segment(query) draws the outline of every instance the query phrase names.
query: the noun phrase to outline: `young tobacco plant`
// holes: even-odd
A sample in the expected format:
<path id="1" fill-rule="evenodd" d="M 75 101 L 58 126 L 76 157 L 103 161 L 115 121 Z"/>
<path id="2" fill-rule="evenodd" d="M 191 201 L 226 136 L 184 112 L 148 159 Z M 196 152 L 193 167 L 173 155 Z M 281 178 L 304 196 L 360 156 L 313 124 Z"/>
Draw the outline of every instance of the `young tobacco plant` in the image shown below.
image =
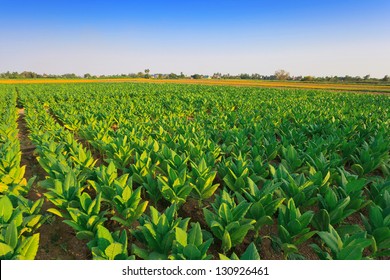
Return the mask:
<path id="1" fill-rule="evenodd" d="M 93 258 L 95 260 L 133 260 L 136 258 L 133 256 L 129 256 L 127 246 L 128 248 L 128 239 L 127 235 L 126 230 L 118 231 L 111 233 L 108 229 L 101 225 L 99 225 L 94 239 L 88 243 L 88 247 L 91 249 Z"/>
<path id="2" fill-rule="evenodd" d="M 221 162 L 220 167 L 218 171 L 223 179 L 227 187 L 234 192 L 242 193 L 245 188 L 246 190 L 248 186 L 247 181 L 249 177 L 249 172 L 248 163 L 243 157 L 241 153 L 235 158 L 230 159 L 227 161 Z"/>
<path id="3" fill-rule="evenodd" d="M 161 201 L 162 195 L 159 186 L 160 184 L 153 176 L 152 174 L 147 174 L 145 178 L 145 182 L 142 185 L 146 191 L 147 195 L 153 202 L 155 206 L 160 199 Z"/>
<path id="4" fill-rule="evenodd" d="M 183 169 L 179 172 L 175 170 L 169 165 L 167 167 L 167 176 L 160 175 L 157 177 L 158 181 L 158 185 L 162 195 L 165 199 L 173 204 L 174 203 L 180 206 L 185 203 L 187 196 L 192 192 L 192 188 L 187 177 L 187 170 Z"/>
<path id="5" fill-rule="evenodd" d="M 275 190 L 279 188 L 280 183 L 275 183 L 272 181 L 267 181 L 260 189 L 249 177 L 248 179 L 249 189 L 244 191 L 242 195 L 236 192 L 236 196 L 239 202 L 243 201 L 247 201 L 252 203 L 250 208 L 245 217 L 256 221 L 254 225 L 255 237 L 257 239 L 260 229 L 265 225 L 269 225 L 273 224 L 273 219 L 272 217 L 282 204 L 285 199 L 283 198 L 274 198 L 274 194 Z"/>
<path id="6" fill-rule="evenodd" d="M 290 173 L 297 172 L 302 165 L 304 161 L 300 159 L 297 150 L 291 145 L 290 145 L 286 148 L 282 146 L 282 163 L 287 169 Z"/>
<path id="7" fill-rule="evenodd" d="M 116 211 L 116 214 L 110 219 L 118 222 L 124 226 L 128 227 L 144 213 L 148 204 L 148 201 L 142 201 L 141 196 L 141 191 L 142 187 L 138 187 L 137 189 L 133 190 L 132 177 L 128 178 L 129 174 L 125 174 L 121 177 L 124 180 L 115 181 L 114 186 L 116 193 L 111 203 Z"/>
<path id="8" fill-rule="evenodd" d="M 114 163 L 112 161 L 108 166 L 102 165 L 95 169 L 95 179 L 86 181 L 95 189 L 96 193 L 102 193 L 102 199 L 109 202 L 113 200 L 113 199 L 116 194 L 115 189 L 113 186 L 116 180 L 120 182 L 127 180 L 127 177 L 118 177 L 118 173 Z"/>
<path id="9" fill-rule="evenodd" d="M 49 190 L 44 194 L 46 198 L 58 208 L 64 212 L 63 214 L 57 208 L 51 208 L 47 210 L 47 211 L 64 218 L 70 218 L 70 216 L 66 214 L 68 208 L 78 208 L 80 196 L 83 189 L 80 185 L 80 181 L 78 181 L 74 172 L 70 171 L 69 173 L 65 175 L 65 179 L 63 180 L 49 178 L 42 182 L 41 181 L 41 186 Z"/>
<path id="10" fill-rule="evenodd" d="M 206 161 L 203 157 L 198 164 L 192 162 L 191 165 L 192 166 L 190 187 L 192 187 L 192 196 L 198 200 L 201 207 L 202 205 L 202 201 L 212 196 L 219 186 L 219 184 L 212 184 L 215 178 L 217 173 L 216 171 L 212 171 L 211 167 L 206 165 Z"/>
<path id="11" fill-rule="evenodd" d="M 129 172 L 129 167 L 133 158 L 134 148 L 130 146 L 130 141 L 128 141 L 128 137 L 126 136 L 119 136 L 115 137 L 112 141 L 105 145 L 105 152 L 108 157 L 107 162 L 113 162 L 117 168 L 125 172 Z"/>
<path id="12" fill-rule="evenodd" d="M 388 257 L 390 256 L 390 203 L 388 209 L 383 209 L 377 205 L 373 205 L 369 207 L 369 214 L 367 218 L 362 214 L 360 214 L 364 225 L 367 231 L 368 235 L 372 238 L 374 242 L 373 247 L 373 252 L 375 257 L 383 256 Z"/>
<path id="13" fill-rule="evenodd" d="M 199 223 L 194 223 L 188 233 L 179 227 L 176 227 L 175 232 L 175 239 L 173 243 L 172 254 L 168 257 L 173 260 L 208 260 L 212 259 L 212 255 L 206 253 L 214 239 L 210 238 L 205 241 L 203 235 L 202 230 Z"/>
<path id="14" fill-rule="evenodd" d="M 317 244 L 312 244 L 310 245 L 320 258 L 320 259 L 333 260 L 359 260 L 363 258 L 363 250 L 371 245 L 372 245 L 373 241 L 367 238 L 367 232 L 359 232 L 351 235 L 347 234 L 340 237 L 337 231 L 330 225 L 329 227 L 329 231 L 322 231 L 318 232 L 318 234 L 327 247 L 320 248 Z"/>
<path id="15" fill-rule="evenodd" d="M 314 204 L 317 200 L 315 195 L 319 186 L 315 184 L 313 180 L 307 180 L 303 174 L 298 175 L 296 174 L 291 174 L 283 164 L 280 164 L 276 170 L 271 166 L 271 172 L 276 182 L 280 182 L 280 192 L 282 192 L 282 197 L 292 198 L 297 206 L 308 206 Z M 329 179 L 327 176 L 325 179 Z M 322 183 L 326 184 L 326 181 Z"/>
<path id="16" fill-rule="evenodd" d="M 67 220 L 64 220 L 64 222 L 71 227 L 76 231 L 76 237 L 80 239 L 85 239 L 89 240 L 93 239 L 96 232 L 98 226 L 102 225 L 108 219 L 104 216 L 106 215 L 106 211 L 100 211 L 101 203 L 101 193 L 98 194 L 95 199 L 92 200 L 88 193 L 83 193 L 79 199 L 80 203 L 80 207 L 75 208 L 73 207 L 68 207 L 67 211 L 71 219 Z"/>
<path id="17" fill-rule="evenodd" d="M 0 259 L 3 260 L 19 259 L 32 260 L 34 259 L 38 250 L 40 233 L 34 233 L 34 231 L 40 227 L 44 221 L 42 215 L 38 214 L 42 205 L 43 200 L 36 201 L 35 203 L 27 202 L 27 199 L 21 198 L 24 201 L 20 202 L 18 197 L 9 197 L 5 195 L 0 198 Z M 15 203 L 17 200 L 18 206 L 14 207 L 13 202 Z"/>
<path id="18" fill-rule="evenodd" d="M 132 251 L 134 254 L 142 259 L 149 260 L 164 259 L 168 259 L 169 255 L 170 255 L 175 238 L 177 227 L 186 232 L 188 226 L 189 218 L 184 219 L 175 217 L 177 216 L 177 207 L 175 203 L 166 209 L 164 213 L 160 214 L 155 208 L 151 206 L 149 215 L 144 215 L 139 219 L 140 225 L 136 230 L 131 230 L 132 235 L 139 241 L 145 245 L 145 248 L 141 248 L 133 243 L 132 246 Z"/>
<path id="19" fill-rule="evenodd" d="M 142 185 L 143 183 L 147 183 L 147 181 L 146 177 L 150 174 L 154 172 L 157 163 L 153 163 L 153 161 L 150 155 L 151 152 L 143 151 L 140 155 L 137 151 L 135 154 L 134 164 L 130 165 L 131 176 L 132 176 L 134 181 L 139 184 Z"/>
<path id="20" fill-rule="evenodd" d="M 309 225 L 313 217 L 314 213 L 313 211 L 308 211 L 302 214 L 301 214 L 299 209 L 295 205 L 294 200 L 290 198 L 287 203 L 287 206 L 282 205 L 279 209 L 278 222 L 278 230 L 280 243 L 286 259 L 290 257 L 290 255 L 294 257 L 299 257 L 299 252 L 297 246 L 301 244 L 311 238 L 316 232 L 310 230 Z"/>
<path id="21" fill-rule="evenodd" d="M 213 211 L 204 208 L 203 211 L 205 219 L 214 236 L 222 241 L 222 249 L 223 253 L 228 252 L 230 249 L 243 241 L 249 230 L 254 229 L 255 220 L 246 218 L 244 217 L 251 207 L 251 203 L 242 200 L 238 205 L 226 190 L 223 190 L 220 196 L 217 195 L 215 200 L 212 205 Z"/>

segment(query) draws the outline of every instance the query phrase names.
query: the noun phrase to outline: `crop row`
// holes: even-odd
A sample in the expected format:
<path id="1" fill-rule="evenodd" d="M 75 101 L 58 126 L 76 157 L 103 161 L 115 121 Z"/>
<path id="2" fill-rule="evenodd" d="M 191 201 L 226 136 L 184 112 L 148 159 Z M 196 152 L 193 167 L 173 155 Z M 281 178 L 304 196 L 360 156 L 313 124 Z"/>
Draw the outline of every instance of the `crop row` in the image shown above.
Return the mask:
<path id="1" fill-rule="evenodd" d="M 40 226 L 44 223 L 45 219 L 40 212 L 43 202 L 43 198 L 33 202 L 25 197 L 27 194 L 35 178 L 31 178 L 27 183 L 25 176 L 25 170 L 26 166 L 21 166 L 21 154 L 17 124 L 18 113 L 16 107 L 17 95 L 14 88 L 1 88 L 0 91 L 0 192 L 0 259 L 34 259 L 38 249 L 40 234 L 37 232 Z"/>

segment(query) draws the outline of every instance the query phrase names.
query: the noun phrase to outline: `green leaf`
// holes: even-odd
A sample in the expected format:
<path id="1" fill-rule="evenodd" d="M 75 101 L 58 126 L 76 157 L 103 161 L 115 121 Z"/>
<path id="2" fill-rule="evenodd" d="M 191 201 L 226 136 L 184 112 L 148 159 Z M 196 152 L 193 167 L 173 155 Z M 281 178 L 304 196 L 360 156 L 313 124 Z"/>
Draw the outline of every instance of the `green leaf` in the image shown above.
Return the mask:
<path id="1" fill-rule="evenodd" d="M 210 226 L 215 219 L 215 217 L 214 213 L 209 210 L 205 208 L 203 208 L 203 213 L 207 224 Z"/>
<path id="2" fill-rule="evenodd" d="M 187 260 L 200 260 L 201 258 L 201 253 L 197 247 L 196 246 L 192 244 L 189 244 L 184 248 L 183 252 L 186 257 Z"/>
<path id="3" fill-rule="evenodd" d="M 220 260 L 232 260 L 226 256 L 226 255 L 219 253 L 219 256 Z"/>
<path id="4" fill-rule="evenodd" d="M 328 170 L 327 174 L 323 180 L 321 184 L 321 187 L 325 185 L 328 181 L 330 179 L 330 175 L 331 175 L 329 171 Z"/>
<path id="5" fill-rule="evenodd" d="M 146 250 L 138 247 L 137 245 L 133 244 L 132 245 L 132 253 L 139 257 L 140 258 L 144 260 L 148 260 L 150 259 L 149 256 L 149 252 Z"/>
<path id="6" fill-rule="evenodd" d="M 233 220 L 233 217 L 231 212 L 227 204 L 226 203 L 222 203 L 220 207 L 219 206 L 218 215 L 227 223 L 228 223 Z"/>
<path id="7" fill-rule="evenodd" d="M 187 246 L 187 233 L 182 229 L 178 227 L 176 228 L 175 229 L 175 233 L 176 241 L 184 247 Z"/>
<path id="8" fill-rule="evenodd" d="M 230 250 L 232 246 L 232 244 L 229 232 L 227 231 L 225 231 L 222 238 L 222 248 L 223 252 L 226 252 Z"/>
<path id="9" fill-rule="evenodd" d="M 80 203 L 82 207 L 82 210 L 83 208 L 86 212 L 88 210 L 90 203 L 91 205 L 92 200 L 90 196 L 89 197 L 88 193 L 83 193 L 80 197 Z"/>
<path id="10" fill-rule="evenodd" d="M 8 260 L 12 258 L 13 249 L 8 245 L 4 243 L 0 242 L 0 258 L 1 260 L 5 260 L 8 259 Z"/>
<path id="11" fill-rule="evenodd" d="M 92 240 L 94 237 L 94 233 L 91 231 L 80 231 L 76 233 L 76 237 L 81 240 L 85 239 L 88 240 Z"/>
<path id="12" fill-rule="evenodd" d="M 282 244 L 282 249 L 285 255 L 288 255 L 294 253 L 298 253 L 299 251 L 297 247 L 293 244 L 285 243 Z"/>
<path id="13" fill-rule="evenodd" d="M 7 227 L 5 235 L 5 242 L 13 249 L 15 249 L 18 243 L 18 234 L 16 225 L 14 221 L 12 221 Z"/>
<path id="14" fill-rule="evenodd" d="M 318 234 L 321 238 L 327 245 L 335 254 L 339 252 L 342 247 L 342 242 L 339 236 L 332 226 L 330 226 L 330 231 L 332 232 L 318 232 Z"/>
<path id="15" fill-rule="evenodd" d="M 370 222 L 373 226 L 375 228 L 379 228 L 383 226 L 383 217 L 381 212 L 381 208 L 380 207 L 375 205 L 370 208 L 369 215 Z"/>
<path id="16" fill-rule="evenodd" d="M 292 237 L 300 233 L 300 231 L 304 228 L 298 220 L 295 219 L 291 221 L 288 224 L 286 229 L 288 230 Z"/>
<path id="17" fill-rule="evenodd" d="M 123 248 L 122 244 L 115 242 L 111 244 L 105 249 L 105 253 L 109 260 L 114 260 L 116 256 L 121 254 L 122 252 L 123 254 Z"/>
<path id="18" fill-rule="evenodd" d="M 278 231 L 280 238 L 283 243 L 291 243 L 291 237 L 289 233 L 286 228 L 282 225 L 278 225 Z"/>
<path id="19" fill-rule="evenodd" d="M 251 224 L 245 224 L 240 226 L 238 230 L 233 231 L 230 235 L 231 239 L 231 242 L 235 245 L 241 243 L 247 234 L 249 230 L 253 229 L 254 227 L 251 222 Z M 255 222 L 254 220 L 250 220 L 252 221 Z"/>
<path id="20" fill-rule="evenodd" d="M 232 212 L 234 221 L 238 221 L 244 218 L 245 214 L 247 213 L 251 206 L 251 203 L 246 202 L 242 201 L 244 202 L 239 203 L 233 210 Z"/>
<path id="21" fill-rule="evenodd" d="M 342 260 L 358 260 L 362 259 L 362 253 L 364 249 L 365 248 L 354 246 L 349 246 L 347 247 L 342 249 L 337 255 L 337 259 Z M 367 246 L 369 246 L 371 242 L 369 240 Z"/>
<path id="22" fill-rule="evenodd" d="M 105 251 L 105 250 L 110 244 L 114 243 L 114 241 L 108 229 L 103 226 L 100 226 L 100 224 L 97 228 L 97 236 L 98 246 L 100 250 Z"/>
<path id="23" fill-rule="evenodd" d="M 49 212 L 58 216 L 64 218 L 63 214 L 57 209 L 53 208 L 51 208 L 46 211 Z"/>
<path id="24" fill-rule="evenodd" d="M 351 167 L 351 168 L 354 172 L 360 176 L 364 175 L 364 168 L 359 164 L 353 164 Z"/>
<path id="25" fill-rule="evenodd" d="M 123 200 L 126 202 L 130 199 L 131 195 L 131 189 L 127 186 L 126 186 L 123 191 L 122 196 Z"/>
<path id="26" fill-rule="evenodd" d="M 8 223 L 9 220 L 12 215 L 13 210 L 13 206 L 8 196 L 3 196 L 0 200 L 0 213 L 1 223 L 6 224 L 4 223 Z"/>
<path id="27" fill-rule="evenodd" d="M 317 233 L 316 231 L 312 231 L 308 232 L 302 235 L 294 241 L 294 244 L 298 246 L 299 245 L 305 242 L 311 238 L 311 237 Z"/>
<path id="28" fill-rule="evenodd" d="M 329 229 L 330 221 L 330 217 L 328 211 L 325 209 L 321 209 L 313 216 L 312 223 L 313 227 L 318 230 L 321 231 L 328 231 Z"/>
<path id="29" fill-rule="evenodd" d="M 18 249 L 18 253 L 23 256 L 27 260 L 33 260 L 35 257 L 38 250 L 39 242 L 39 233 L 37 233 L 32 236 L 27 238 L 23 241 Z"/>
<path id="30" fill-rule="evenodd" d="M 345 187 L 345 191 L 349 194 L 353 192 L 357 192 L 362 190 L 362 189 L 365 185 L 366 184 L 366 180 L 364 179 L 357 179 L 359 180 L 350 181 Z"/>
<path id="31" fill-rule="evenodd" d="M 379 249 L 383 249 L 390 248 L 390 228 L 388 227 L 383 227 L 374 230 L 373 235 L 377 243 L 377 245 Z"/>
<path id="32" fill-rule="evenodd" d="M 299 217 L 299 219 L 298 219 L 301 224 L 303 228 L 307 227 L 311 221 L 314 215 L 314 212 L 312 211 L 308 211 L 306 212 Z"/>
<path id="33" fill-rule="evenodd" d="M 240 260 L 260 260 L 260 256 L 254 243 L 252 242 L 251 242 L 244 253 L 241 255 Z"/>
<path id="34" fill-rule="evenodd" d="M 192 225 L 192 229 L 189 231 L 188 238 L 188 243 L 190 244 L 194 244 L 195 246 L 199 246 L 202 244 L 203 238 L 203 237 L 200 225 L 198 222 Z"/>

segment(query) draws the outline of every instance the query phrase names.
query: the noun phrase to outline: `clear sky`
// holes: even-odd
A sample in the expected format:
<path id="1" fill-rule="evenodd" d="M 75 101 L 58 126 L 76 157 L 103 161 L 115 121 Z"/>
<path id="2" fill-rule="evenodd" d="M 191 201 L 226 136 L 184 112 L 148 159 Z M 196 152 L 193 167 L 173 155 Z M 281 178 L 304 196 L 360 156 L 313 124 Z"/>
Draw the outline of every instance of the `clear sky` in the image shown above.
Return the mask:
<path id="1" fill-rule="evenodd" d="M 148 68 L 153 73 L 166 73 L 175 72 L 211 74 L 218 72 L 234 74 L 245 73 L 273 74 L 276 69 L 285 69 L 293 75 L 341 75 L 362 76 L 370 73 L 372 77 L 382 77 L 390 74 L 390 0 L 288 1 L 237 0 L 155 1 L 86 1 L 62 0 L 38 1 L 0 0 L 0 72 L 11 71 L 34 71 L 40 73 L 113 74 L 138 72 Z"/>

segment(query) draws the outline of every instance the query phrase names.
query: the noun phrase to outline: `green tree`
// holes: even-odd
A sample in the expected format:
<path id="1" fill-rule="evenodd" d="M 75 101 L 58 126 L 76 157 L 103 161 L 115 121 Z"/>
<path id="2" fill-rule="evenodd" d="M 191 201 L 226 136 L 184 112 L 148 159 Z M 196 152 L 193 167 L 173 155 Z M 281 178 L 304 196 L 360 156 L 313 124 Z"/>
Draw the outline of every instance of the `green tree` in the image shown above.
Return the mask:
<path id="1" fill-rule="evenodd" d="M 150 69 L 145 69 L 144 72 L 145 72 L 145 76 L 144 77 L 146 78 L 150 78 L 149 72 L 150 74 Z"/>
<path id="2" fill-rule="evenodd" d="M 278 80 L 287 80 L 290 76 L 289 72 L 286 71 L 282 69 L 280 70 L 275 71 L 275 75 Z"/>

